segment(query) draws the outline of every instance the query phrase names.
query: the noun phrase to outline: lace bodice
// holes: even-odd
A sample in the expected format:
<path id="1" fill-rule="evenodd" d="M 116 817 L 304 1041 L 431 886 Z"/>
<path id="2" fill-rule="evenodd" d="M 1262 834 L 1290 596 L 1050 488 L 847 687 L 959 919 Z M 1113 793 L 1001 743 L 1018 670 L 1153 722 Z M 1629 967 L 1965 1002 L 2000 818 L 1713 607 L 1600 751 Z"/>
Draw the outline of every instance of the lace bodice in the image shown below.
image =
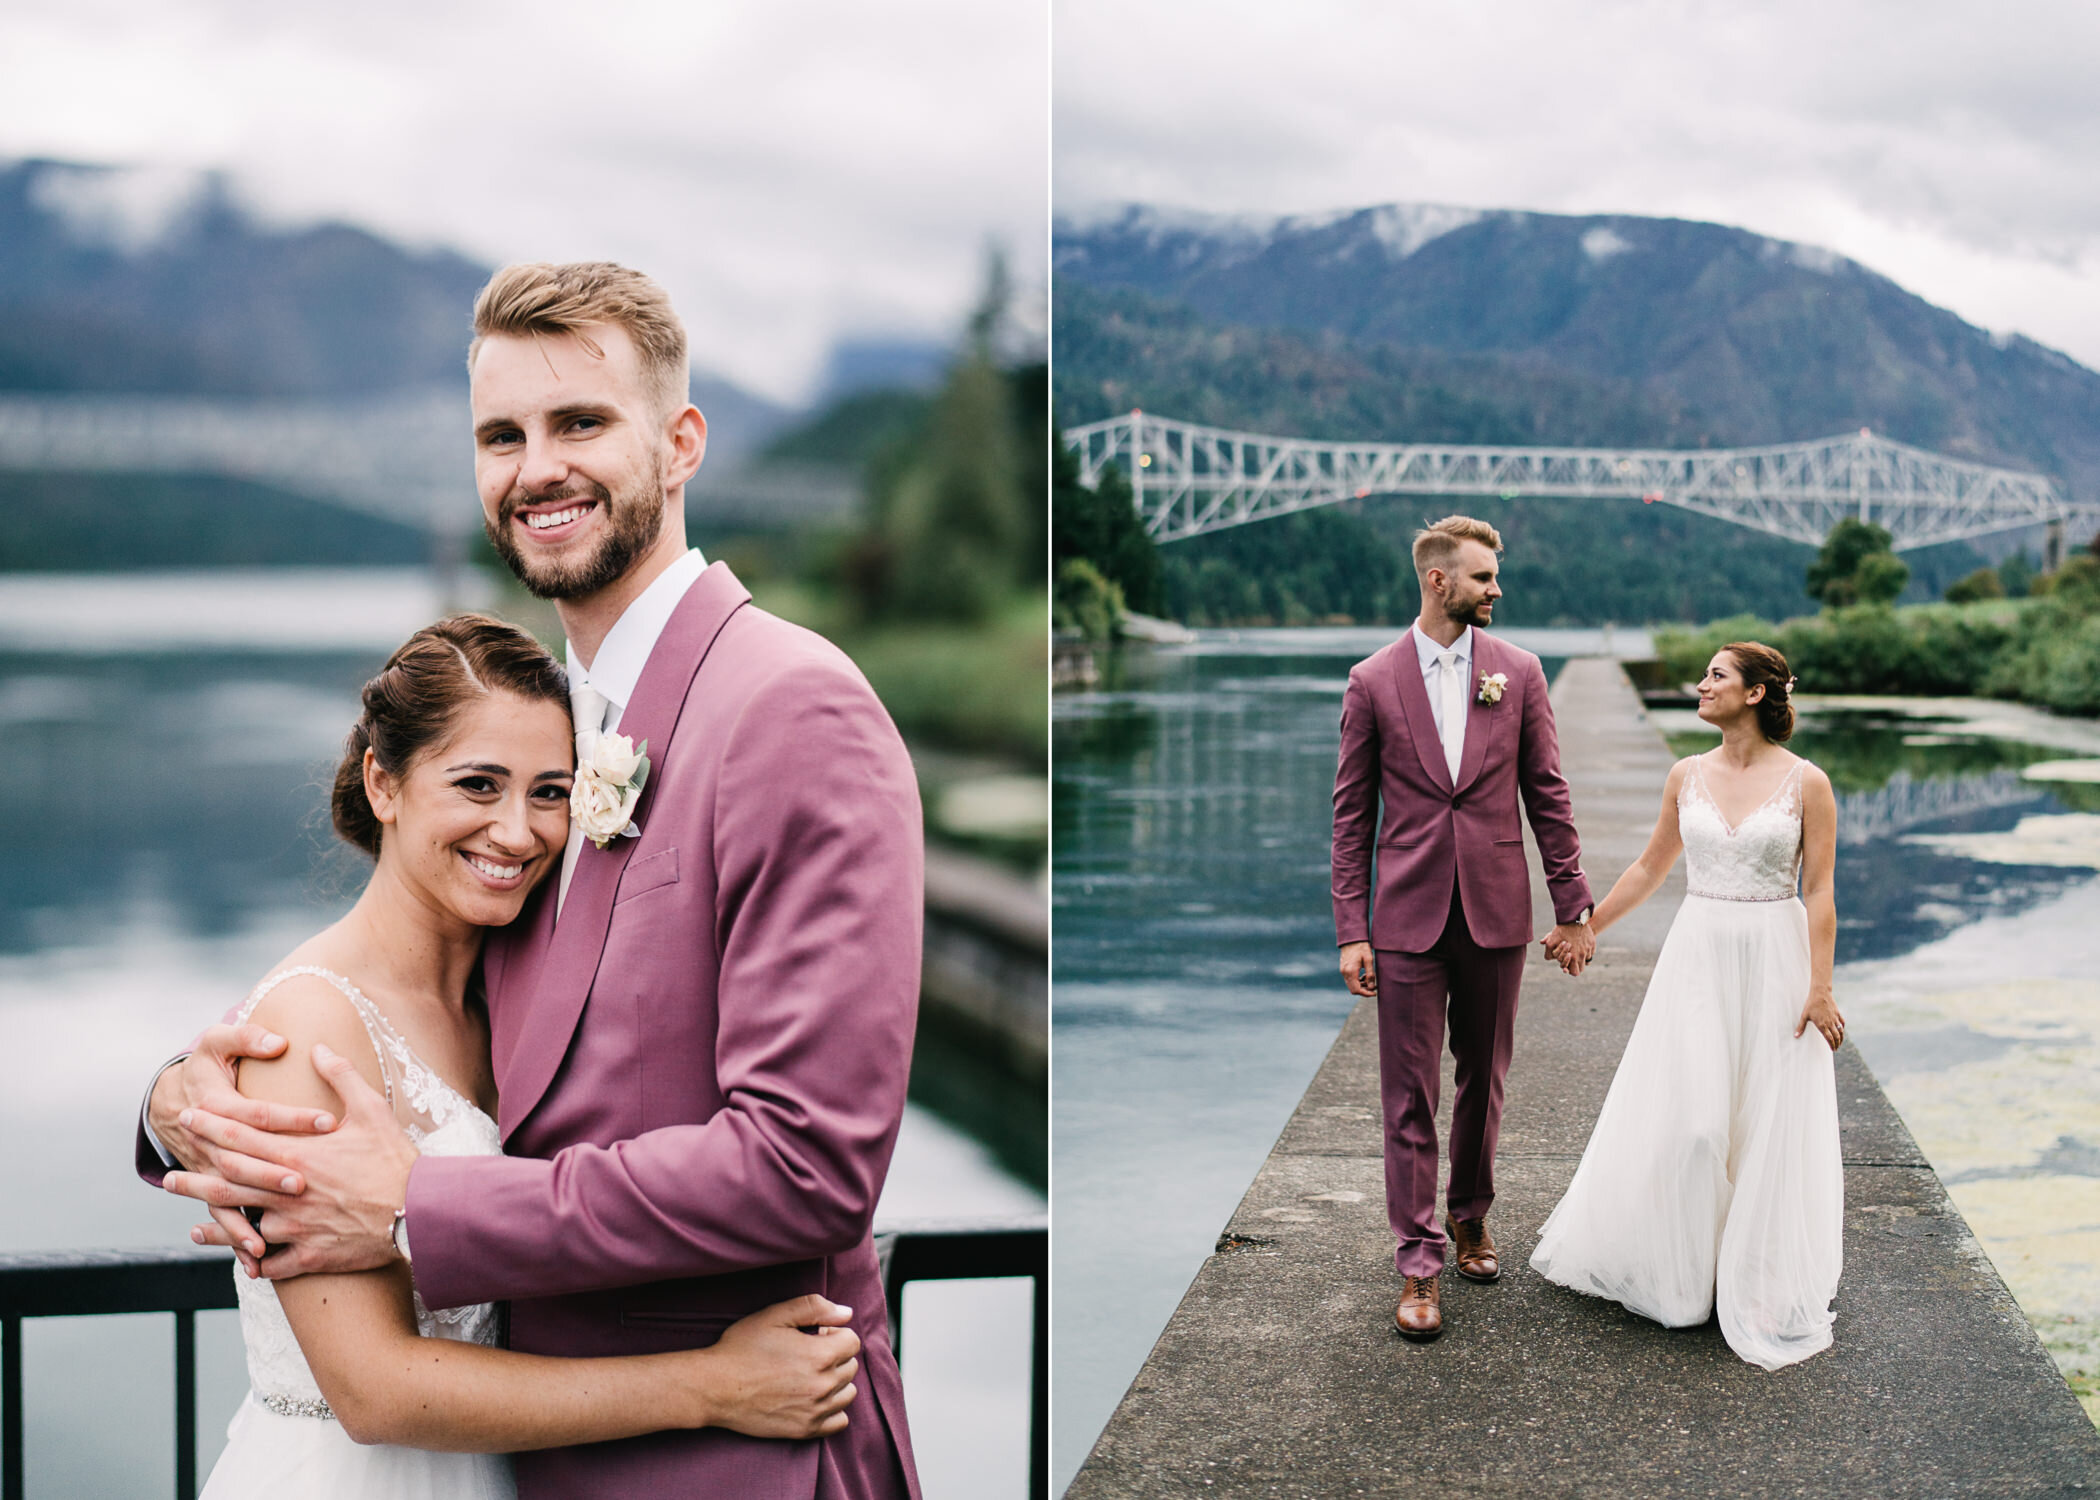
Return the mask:
<path id="1" fill-rule="evenodd" d="M 1807 762 L 1798 760 L 1767 799 L 1731 829 L 1709 791 L 1704 757 L 1691 757 L 1678 796 L 1679 831 L 1685 848 L 1688 894 L 1735 901 L 1781 901 L 1796 895 L 1802 853 L 1801 776 Z"/>
<path id="2" fill-rule="evenodd" d="M 361 1019 L 380 1062 L 385 1094 L 411 1139 L 424 1155 L 501 1154 L 501 1137 L 495 1121 L 424 1063 L 372 1002 L 348 980 L 326 969 L 301 965 L 270 975 L 252 992 L 238 1012 L 244 1022 L 263 998 L 286 979 L 303 975 L 321 978 L 344 995 Z M 234 1273 L 251 1387 L 263 1405 L 284 1415 L 331 1416 L 292 1331 L 272 1282 L 249 1278 L 236 1268 Z M 494 1345 L 498 1330 L 495 1304 L 480 1304 L 431 1313 L 417 1293 L 413 1306 L 421 1335 Z"/>

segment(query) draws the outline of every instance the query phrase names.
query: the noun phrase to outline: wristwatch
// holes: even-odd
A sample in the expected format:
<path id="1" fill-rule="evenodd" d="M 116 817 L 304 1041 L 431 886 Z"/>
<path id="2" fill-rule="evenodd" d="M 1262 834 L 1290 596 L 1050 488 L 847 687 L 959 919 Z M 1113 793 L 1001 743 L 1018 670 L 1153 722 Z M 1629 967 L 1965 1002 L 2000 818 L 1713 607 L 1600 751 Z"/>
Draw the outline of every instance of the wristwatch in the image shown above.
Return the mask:
<path id="1" fill-rule="evenodd" d="M 391 1232 L 392 1243 L 404 1262 L 412 1264 L 404 1207 L 396 1210 L 393 1220 Z"/>

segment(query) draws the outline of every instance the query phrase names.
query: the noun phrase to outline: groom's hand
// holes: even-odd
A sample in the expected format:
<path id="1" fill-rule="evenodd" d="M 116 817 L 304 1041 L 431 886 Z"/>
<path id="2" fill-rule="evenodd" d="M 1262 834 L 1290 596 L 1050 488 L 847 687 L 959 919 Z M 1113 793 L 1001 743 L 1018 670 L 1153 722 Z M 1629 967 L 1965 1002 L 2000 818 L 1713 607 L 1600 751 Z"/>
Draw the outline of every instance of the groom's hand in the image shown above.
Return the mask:
<path id="1" fill-rule="evenodd" d="M 1594 955 L 1596 943 L 1595 934 L 1589 926 L 1579 923 L 1560 923 L 1542 941 L 1548 955 L 1556 960 L 1570 976 L 1579 976 Z"/>
<path id="2" fill-rule="evenodd" d="M 260 1131 L 297 1135 L 333 1130 L 335 1120 L 326 1112 L 245 1097 L 237 1091 L 236 1068 L 242 1058 L 268 1059 L 281 1054 L 287 1042 L 260 1025 L 221 1025 L 208 1027 L 189 1056 L 163 1070 L 154 1082 L 148 1101 L 147 1121 L 164 1148 L 190 1173 L 207 1174 L 255 1189 L 297 1193 L 302 1185 L 279 1165 L 219 1146 L 211 1137 L 193 1132 L 183 1121 L 199 1114 L 234 1121 Z M 229 1244 L 255 1258 L 263 1253 L 262 1243 L 236 1207 L 210 1207 L 218 1232 L 198 1243 Z"/>
<path id="3" fill-rule="evenodd" d="M 172 1172 L 165 1181 L 166 1190 L 212 1204 L 216 1223 L 193 1232 L 196 1242 L 245 1246 L 258 1232 L 272 1249 L 260 1260 L 259 1275 L 272 1280 L 311 1273 L 367 1270 L 398 1260 L 392 1237 L 394 1212 L 404 1205 L 409 1174 L 418 1154 L 383 1097 L 368 1085 L 352 1063 L 321 1044 L 313 1048 L 314 1068 L 344 1102 L 342 1123 L 328 1134 L 307 1137 L 268 1133 L 214 1113 L 187 1112 L 184 1127 L 223 1151 L 269 1165 L 276 1175 L 270 1186 L 250 1186 L 218 1176 Z M 244 1221 L 230 1240 L 218 1210 L 261 1209 L 251 1232 Z"/>
<path id="4" fill-rule="evenodd" d="M 855 1398 L 860 1340 L 847 1325 L 853 1312 L 814 1293 L 763 1309 L 734 1323 L 716 1344 L 697 1353 L 706 1363 L 705 1425 L 722 1427 L 759 1438 L 804 1439 L 833 1434 L 849 1425 L 845 1409 Z"/>
<path id="5" fill-rule="evenodd" d="M 1374 950 L 1369 942 L 1354 942 L 1342 946 L 1339 953 L 1340 971 L 1349 992 L 1360 997 L 1374 997 L 1377 992 L 1377 976 Z"/>

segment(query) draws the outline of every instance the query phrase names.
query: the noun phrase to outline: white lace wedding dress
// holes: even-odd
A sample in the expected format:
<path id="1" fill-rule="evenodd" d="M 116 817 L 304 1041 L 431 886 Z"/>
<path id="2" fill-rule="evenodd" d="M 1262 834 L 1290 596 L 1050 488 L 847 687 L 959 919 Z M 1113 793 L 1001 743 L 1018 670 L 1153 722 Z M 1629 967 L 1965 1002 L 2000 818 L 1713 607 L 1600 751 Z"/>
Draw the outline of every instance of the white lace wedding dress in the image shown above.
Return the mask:
<path id="1" fill-rule="evenodd" d="M 1703 761 L 1693 759 L 1682 784 L 1677 810 L 1687 865 L 1688 893 L 1660 952 L 1638 1019 L 1572 1183 L 1543 1228 L 1531 1265 L 1550 1280 L 1621 1304 L 1668 1327 L 1698 1326 L 1716 1309 L 1725 1341 L 1745 1360 L 1773 1370 L 1807 1358 L 1829 1346 L 1842 1259 L 1843 1184 L 1832 1052 L 1815 1027 L 1793 1036 L 1811 983 L 1806 911 L 1795 893 L 1801 857 L 1801 763 L 1766 802 L 1731 829 L 1705 786 Z"/>
<path id="2" fill-rule="evenodd" d="M 353 1442 L 330 1413 L 270 1282 L 234 1272 L 251 1389 L 228 1428 L 228 1442 L 204 1489 L 202 1500 L 514 1500 L 515 1490 L 507 1456 L 436 1452 Z M 380 1062 L 387 1096 L 421 1153 L 432 1155 L 499 1154 L 502 1142 L 495 1122 L 420 1060 L 372 1003 L 345 978 L 324 969 L 297 966 L 268 977 L 249 997 L 239 1013 L 242 1021 L 275 986 L 295 975 L 319 976 L 342 992 L 362 1019 Z M 497 1338 L 497 1308 L 489 1303 L 432 1314 L 417 1296 L 414 1310 L 421 1335 L 493 1345 Z"/>

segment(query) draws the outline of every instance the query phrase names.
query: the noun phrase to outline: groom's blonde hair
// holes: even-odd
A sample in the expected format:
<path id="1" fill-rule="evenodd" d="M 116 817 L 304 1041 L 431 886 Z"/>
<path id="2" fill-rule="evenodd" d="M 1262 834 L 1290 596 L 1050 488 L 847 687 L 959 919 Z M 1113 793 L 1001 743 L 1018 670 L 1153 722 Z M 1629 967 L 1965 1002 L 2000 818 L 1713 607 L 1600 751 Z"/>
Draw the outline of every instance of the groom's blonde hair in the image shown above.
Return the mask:
<path id="1" fill-rule="evenodd" d="M 1429 524 L 1415 534 L 1412 547 L 1413 563 L 1419 579 L 1426 583 L 1427 573 L 1434 568 L 1448 569 L 1464 540 L 1477 541 L 1498 553 L 1504 544 L 1494 526 L 1478 519 L 1461 515 L 1451 515 Z"/>
<path id="2" fill-rule="evenodd" d="M 497 271 L 477 296 L 473 314 L 474 337 L 466 357 L 470 374 L 483 339 L 495 335 L 523 336 L 572 335 L 591 353 L 602 357 L 604 351 L 590 338 L 589 327 L 610 325 L 624 328 L 636 347 L 645 385 L 666 415 L 689 402 L 688 337 L 663 288 L 647 275 L 611 262 L 517 263 Z"/>

